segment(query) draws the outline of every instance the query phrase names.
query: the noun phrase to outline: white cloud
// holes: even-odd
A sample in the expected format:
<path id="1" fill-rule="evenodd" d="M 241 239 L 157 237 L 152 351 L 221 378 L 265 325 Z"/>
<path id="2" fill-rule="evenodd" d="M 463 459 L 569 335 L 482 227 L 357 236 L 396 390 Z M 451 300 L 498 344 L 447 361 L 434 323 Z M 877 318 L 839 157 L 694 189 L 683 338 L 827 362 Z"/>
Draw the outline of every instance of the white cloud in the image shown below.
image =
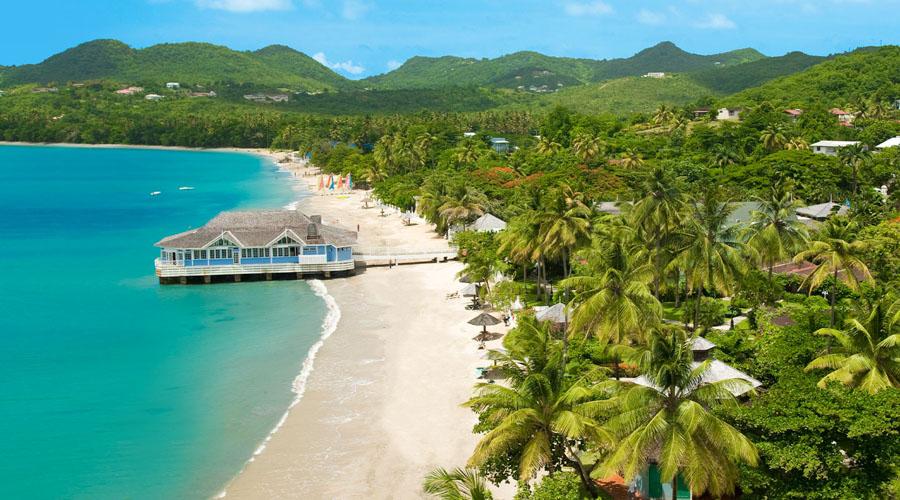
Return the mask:
<path id="1" fill-rule="evenodd" d="M 250 12 L 261 11 L 288 10 L 293 7 L 291 0 L 196 0 L 196 4 L 199 8 L 222 10 L 233 12 Z"/>
<path id="2" fill-rule="evenodd" d="M 695 24 L 695 27 L 707 29 L 732 29 L 736 28 L 736 24 L 729 18 L 722 14 L 710 14 L 701 21 Z"/>
<path id="3" fill-rule="evenodd" d="M 658 25 L 663 24 L 666 18 L 663 13 L 653 11 L 645 9 L 641 9 L 637 15 L 637 19 L 641 24 L 652 25 Z"/>
<path id="4" fill-rule="evenodd" d="M 340 62 L 331 62 L 327 60 L 327 58 L 323 52 L 318 52 L 312 56 L 313 59 L 325 66 L 336 70 L 340 70 L 353 75 L 361 74 L 365 69 L 363 66 L 356 64 L 351 60 Z"/>
<path id="5" fill-rule="evenodd" d="M 341 14 L 344 19 L 351 20 L 357 20 L 364 16 L 372 8 L 369 4 L 359 0 L 345 0 L 342 7 Z"/>
<path id="6" fill-rule="evenodd" d="M 606 3 L 600 0 L 594 0 L 596 1 L 582 2 L 567 2 L 564 6 L 564 10 L 567 15 L 574 16 L 595 16 L 608 14 L 612 12 L 612 7 Z"/>
<path id="7" fill-rule="evenodd" d="M 386 64 L 387 68 L 391 71 L 396 69 L 403 65 L 402 64 L 402 63 L 396 60 L 389 60 Z"/>

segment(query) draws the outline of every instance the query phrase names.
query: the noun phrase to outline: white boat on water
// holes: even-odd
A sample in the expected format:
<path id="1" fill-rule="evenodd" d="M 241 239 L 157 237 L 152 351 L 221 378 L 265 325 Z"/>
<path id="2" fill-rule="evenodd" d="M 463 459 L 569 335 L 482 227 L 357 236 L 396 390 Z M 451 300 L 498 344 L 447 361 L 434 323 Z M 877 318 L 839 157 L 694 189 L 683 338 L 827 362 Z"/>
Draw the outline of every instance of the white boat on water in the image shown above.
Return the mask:
<path id="1" fill-rule="evenodd" d="M 184 191 L 194 190 L 195 188 L 191 186 L 180 186 L 177 190 Z"/>
<path id="2" fill-rule="evenodd" d="M 161 194 L 161 191 L 154 191 L 150 193 L 150 196 L 157 196 Z"/>

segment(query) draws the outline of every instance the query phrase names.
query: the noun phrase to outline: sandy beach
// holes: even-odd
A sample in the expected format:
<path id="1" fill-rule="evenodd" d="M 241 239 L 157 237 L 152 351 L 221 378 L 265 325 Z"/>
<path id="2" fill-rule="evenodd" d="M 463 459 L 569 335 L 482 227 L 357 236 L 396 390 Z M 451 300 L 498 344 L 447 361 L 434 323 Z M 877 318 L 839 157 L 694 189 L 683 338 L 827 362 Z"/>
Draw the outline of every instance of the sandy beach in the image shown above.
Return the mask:
<path id="1" fill-rule="evenodd" d="M 465 309 L 466 299 L 446 297 L 460 287 L 455 275 L 463 267 L 457 262 L 443 263 L 371 268 L 348 278 L 328 280 L 323 283 L 342 309 L 339 326 L 319 351 L 305 393 L 263 451 L 226 487 L 227 498 L 423 498 L 421 486 L 424 477 L 434 466 L 453 467 L 464 465 L 478 438 L 471 431 L 477 417 L 458 405 L 471 395 L 477 367 L 486 365 L 476 342 L 472 340 L 478 329 L 466 323 L 475 313 Z M 363 208 L 363 193 L 310 196 L 299 207 L 308 214 L 322 214 L 324 222 L 360 230 L 360 247 L 414 249 L 434 251 L 449 249 L 447 243 L 426 224 L 405 225 L 398 214 L 382 214 L 380 208 Z M 303 165 L 289 165 L 297 176 L 316 182 Z"/>

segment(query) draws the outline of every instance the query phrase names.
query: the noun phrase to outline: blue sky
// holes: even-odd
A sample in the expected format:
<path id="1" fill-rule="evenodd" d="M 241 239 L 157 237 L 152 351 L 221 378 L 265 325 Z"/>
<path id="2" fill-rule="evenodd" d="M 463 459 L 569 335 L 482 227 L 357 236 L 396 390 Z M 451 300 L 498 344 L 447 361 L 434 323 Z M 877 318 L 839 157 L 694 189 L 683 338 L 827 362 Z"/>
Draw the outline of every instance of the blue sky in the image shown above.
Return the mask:
<path id="1" fill-rule="evenodd" d="M 0 65 L 36 63 L 55 53 L 88 40 L 113 37 L 138 48 L 162 42 L 205 41 L 247 51 L 276 43 L 288 45 L 311 55 L 348 77 L 360 77 L 385 72 L 414 55 L 456 55 L 470 57 L 493 57 L 520 50 L 534 50 L 553 55 L 598 58 L 623 57 L 667 39 L 692 52 L 712 53 L 750 46 L 772 56 L 795 50 L 816 54 L 839 52 L 865 45 L 900 44 L 900 0 L 674 0 L 670 1 L 574 0 L 414 0 L 46 0 L 42 2 L 4 2 L 0 24 Z"/>

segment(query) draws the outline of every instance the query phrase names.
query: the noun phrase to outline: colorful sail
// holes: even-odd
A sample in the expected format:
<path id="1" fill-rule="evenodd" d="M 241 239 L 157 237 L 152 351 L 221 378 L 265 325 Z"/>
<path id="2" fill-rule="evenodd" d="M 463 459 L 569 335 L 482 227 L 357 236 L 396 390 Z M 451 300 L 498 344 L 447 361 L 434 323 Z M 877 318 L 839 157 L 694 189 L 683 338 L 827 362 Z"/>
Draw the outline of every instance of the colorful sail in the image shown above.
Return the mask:
<path id="1" fill-rule="evenodd" d="M 352 174 L 350 173 L 349 172 L 346 178 L 347 188 L 348 190 L 352 190 L 353 186 L 352 181 Z"/>
<path id="2" fill-rule="evenodd" d="M 320 175 L 319 178 L 318 186 L 318 190 L 321 191 L 324 189 L 324 175 Z"/>

